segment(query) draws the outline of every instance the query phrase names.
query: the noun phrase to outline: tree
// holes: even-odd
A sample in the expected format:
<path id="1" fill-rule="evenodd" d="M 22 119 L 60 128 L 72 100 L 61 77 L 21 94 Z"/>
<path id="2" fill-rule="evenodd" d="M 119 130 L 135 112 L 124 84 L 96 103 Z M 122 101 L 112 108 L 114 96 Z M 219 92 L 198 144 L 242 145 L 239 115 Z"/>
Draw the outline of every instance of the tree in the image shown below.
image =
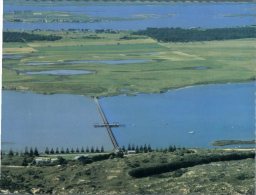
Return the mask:
<path id="1" fill-rule="evenodd" d="M 133 143 L 131 149 L 131 150 L 135 150 L 135 147 Z"/>
<path id="2" fill-rule="evenodd" d="M 39 153 L 37 147 L 35 147 L 34 152 L 34 156 L 39 156 Z"/>
<path id="3" fill-rule="evenodd" d="M 30 149 L 29 155 L 30 157 L 34 156 L 34 152 L 32 146 Z"/>
<path id="4" fill-rule="evenodd" d="M 147 153 L 148 151 L 147 145 L 145 144 L 143 148 L 144 153 Z"/>
<path id="5" fill-rule="evenodd" d="M 25 147 L 24 155 L 27 156 L 29 155 L 28 148 L 29 147 Z"/>
<path id="6" fill-rule="evenodd" d="M 73 148 L 72 147 L 70 152 L 73 153 L 75 152 Z"/>
<path id="7" fill-rule="evenodd" d="M 101 148 L 100 152 L 103 153 L 104 151 L 104 147 L 102 145 Z"/>
<path id="8" fill-rule="evenodd" d="M 67 155 L 68 154 L 70 153 L 70 152 L 68 148 L 66 150 Z"/>
<path id="9" fill-rule="evenodd" d="M 90 152 L 92 153 L 96 152 L 94 150 L 94 147 L 92 145 Z"/>
<path id="10" fill-rule="evenodd" d="M 10 149 L 8 155 L 9 156 L 11 157 L 14 156 L 14 153 L 12 149 Z"/>
<path id="11" fill-rule="evenodd" d="M 125 146 L 122 146 L 122 151 L 125 152 L 126 150 Z"/>
<path id="12" fill-rule="evenodd" d="M 141 145 L 139 149 L 140 153 L 141 152 L 145 151 L 143 150 L 143 146 Z"/>
<path id="13" fill-rule="evenodd" d="M 83 147 L 81 149 L 81 153 L 84 153 L 85 151 Z"/>
<path id="14" fill-rule="evenodd" d="M 132 145 L 128 144 L 128 150 L 131 150 L 131 146 Z"/>
<path id="15" fill-rule="evenodd" d="M 55 153 L 58 154 L 59 154 L 59 150 L 57 146 Z"/>
<path id="16" fill-rule="evenodd" d="M 28 164 L 27 157 L 24 157 L 22 164 L 22 166 L 27 166 Z"/>
<path id="17" fill-rule="evenodd" d="M 45 152 L 45 154 L 49 154 L 50 153 L 48 147 L 46 147 Z"/>
<path id="18" fill-rule="evenodd" d="M 152 152 L 152 149 L 150 143 L 147 148 L 149 152 Z"/>
<path id="19" fill-rule="evenodd" d="M 138 144 L 135 149 L 136 153 L 139 153 L 139 149 Z"/>
<path id="20" fill-rule="evenodd" d="M 90 151 L 88 145 L 86 148 L 86 153 L 89 153 Z"/>
<path id="21" fill-rule="evenodd" d="M 53 148 L 51 148 L 50 153 L 50 154 L 54 154 L 54 152 Z"/>
<path id="22" fill-rule="evenodd" d="M 76 153 L 79 153 L 80 152 L 77 146 L 76 151 Z"/>
<path id="23" fill-rule="evenodd" d="M 66 153 L 65 152 L 62 146 L 60 153 L 62 154 Z"/>

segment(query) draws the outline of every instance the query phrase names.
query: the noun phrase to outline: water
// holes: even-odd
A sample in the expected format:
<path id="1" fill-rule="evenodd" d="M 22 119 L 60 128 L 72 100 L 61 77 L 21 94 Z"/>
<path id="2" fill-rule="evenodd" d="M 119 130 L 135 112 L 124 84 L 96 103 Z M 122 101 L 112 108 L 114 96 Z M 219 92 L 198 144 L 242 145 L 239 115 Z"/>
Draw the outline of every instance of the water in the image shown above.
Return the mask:
<path id="1" fill-rule="evenodd" d="M 20 59 L 24 56 L 23 55 L 15 54 L 3 54 L 2 58 L 3 56 L 3 59 L 12 59 L 17 60 L 15 59 Z"/>
<path id="2" fill-rule="evenodd" d="M 199 86 L 170 91 L 163 94 L 151 94 L 149 95 L 143 94 L 135 96 L 121 96 L 105 98 L 101 100 L 102 105 L 105 112 L 110 121 L 117 121 L 125 125 L 125 128 L 114 129 L 114 132 L 120 144 L 120 145 L 135 144 L 150 144 L 155 147 L 165 147 L 170 144 L 174 144 L 179 146 L 194 147 L 211 147 L 211 143 L 216 140 L 227 140 L 231 139 L 236 140 L 250 140 L 254 139 L 254 101 L 255 83 L 248 83 L 246 84 L 222 84 Z"/>
<path id="3" fill-rule="evenodd" d="M 110 123 L 117 122 L 126 126 L 112 129 L 120 145 L 136 144 L 151 144 L 152 147 L 165 147 L 170 144 L 178 146 L 193 147 L 211 147 L 211 143 L 216 140 L 232 139 L 239 140 L 250 140 L 254 139 L 254 101 L 255 83 L 245 83 L 243 84 L 227 84 L 205 85 L 173 90 L 166 93 L 158 94 L 140 94 L 136 96 L 119 96 L 103 98 L 99 100 Z M 3 149 L 15 148 L 22 149 L 26 146 L 36 146 L 43 149 L 47 146 L 50 147 L 71 147 L 96 145 L 111 149 L 111 144 L 105 129 L 101 128 L 95 129 L 92 125 L 102 123 L 94 103 L 91 99 L 82 96 L 72 95 L 41 95 L 37 94 L 8 91 L 3 91 L 2 128 L 2 135 Z"/>
<path id="4" fill-rule="evenodd" d="M 189 28 L 198 27 L 209 28 L 230 27 L 251 25 L 255 25 L 255 13 L 256 3 L 153 3 L 142 3 L 144 4 L 121 2 L 123 3 L 80 3 L 69 5 L 58 4 L 54 6 L 50 5 L 39 5 L 38 2 L 33 5 L 27 5 L 11 4 L 8 2 L 4 2 L 4 11 L 5 13 L 17 11 L 34 11 L 38 12 L 43 11 L 55 11 L 66 12 L 74 14 L 84 14 L 92 18 L 99 18 L 98 22 L 78 23 L 30 23 L 8 22 L 4 22 L 4 29 L 21 29 L 25 30 L 40 29 L 49 29 L 53 30 L 70 29 L 89 29 L 93 30 L 98 29 L 133 30 L 144 29 L 148 27 L 176 27 Z"/>
<path id="5" fill-rule="evenodd" d="M 15 150 L 24 150 L 25 146 L 31 147 L 38 147 L 40 151 L 44 151 L 45 147 L 53 148 L 60 147 L 69 148 L 73 147 L 74 149 L 89 146 L 96 146 L 100 147 L 103 145 L 105 149 L 112 149 L 112 145 L 104 128 L 99 128 L 95 129 L 93 124 L 102 123 L 93 100 L 86 97 L 75 95 L 42 95 L 38 94 L 9 91 L 3 91 L 2 120 L 2 149 L 6 150 L 11 148 Z"/>
<path id="6" fill-rule="evenodd" d="M 100 64 L 119 65 L 124 64 L 130 64 L 143 63 L 150 62 L 153 60 L 137 59 L 127 59 L 123 60 L 78 60 L 72 61 L 54 62 L 30 62 L 25 65 L 36 65 L 34 66 L 41 65 L 50 65 L 67 64 L 83 64 L 87 63 Z"/>
<path id="7" fill-rule="evenodd" d="M 63 76 L 68 75 L 79 75 L 90 74 L 94 73 L 93 71 L 81 70 L 49 70 L 47 71 L 39 71 L 25 72 L 25 74 L 30 75 L 65 75 Z"/>

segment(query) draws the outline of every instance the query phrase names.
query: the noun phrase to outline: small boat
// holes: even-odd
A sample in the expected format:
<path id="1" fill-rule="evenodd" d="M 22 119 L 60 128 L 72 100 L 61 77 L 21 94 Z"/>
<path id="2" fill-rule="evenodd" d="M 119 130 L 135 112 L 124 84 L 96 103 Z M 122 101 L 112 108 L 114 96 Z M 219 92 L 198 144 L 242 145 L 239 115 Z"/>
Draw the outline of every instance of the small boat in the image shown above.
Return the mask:
<path id="1" fill-rule="evenodd" d="M 196 131 L 190 131 L 187 133 L 192 134 L 196 133 L 194 132 Z"/>

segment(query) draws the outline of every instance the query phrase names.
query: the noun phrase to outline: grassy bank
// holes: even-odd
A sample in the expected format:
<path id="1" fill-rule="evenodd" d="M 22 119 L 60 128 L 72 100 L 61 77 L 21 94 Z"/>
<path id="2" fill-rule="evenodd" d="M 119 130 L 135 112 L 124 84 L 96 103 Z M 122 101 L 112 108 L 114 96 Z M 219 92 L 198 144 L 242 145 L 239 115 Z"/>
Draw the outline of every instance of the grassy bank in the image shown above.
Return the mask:
<path id="1" fill-rule="evenodd" d="M 122 94 L 134 94 L 138 92 L 145 93 L 158 93 L 170 89 L 199 84 L 237 82 L 243 82 L 250 81 L 255 79 L 255 66 L 254 62 L 255 56 L 254 51 L 255 39 L 245 39 L 222 41 L 218 41 L 178 43 L 160 43 L 152 39 L 145 36 L 132 35 L 128 32 L 106 33 L 80 32 L 53 32 L 57 36 L 62 36 L 62 40 L 50 41 L 15 43 L 4 43 L 3 48 L 3 54 L 17 54 L 23 56 L 18 59 L 3 59 L 3 89 L 26 90 L 42 93 L 65 93 L 78 94 L 90 96 L 106 96 Z M 26 75 L 26 71 L 64 70 L 88 70 L 95 71 L 95 74 L 81 75 Z M 127 64 L 104 64 L 103 60 L 147 60 L 143 63 L 138 62 Z M 52 34 L 52 32 L 40 32 L 40 34 L 48 35 Z M 85 60 L 84 62 L 70 63 L 72 61 L 78 61 Z M 41 63 L 41 65 L 33 65 L 33 63 Z"/>

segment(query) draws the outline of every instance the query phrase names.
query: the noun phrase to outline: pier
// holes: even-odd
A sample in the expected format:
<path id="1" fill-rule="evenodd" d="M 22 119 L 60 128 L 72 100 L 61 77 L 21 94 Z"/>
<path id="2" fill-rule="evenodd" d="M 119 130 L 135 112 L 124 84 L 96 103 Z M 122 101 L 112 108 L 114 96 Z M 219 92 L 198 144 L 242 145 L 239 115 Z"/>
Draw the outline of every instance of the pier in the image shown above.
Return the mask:
<path id="1" fill-rule="evenodd" d="M 115 137 L 112 131 L 111 127 L 116 127 L 116 125 L 113 125 L 109 123 L 103 110 L 97 98 L 95 96 L 94 100 L 96 104 L 98 110 L 103 121 L 103 124 L 101 125 L 95 125 L 95 127 L 106 127 L 108 134 L 112 143 L 114 147 L 114 149 L 119 149 L 119 146 Z"/>

